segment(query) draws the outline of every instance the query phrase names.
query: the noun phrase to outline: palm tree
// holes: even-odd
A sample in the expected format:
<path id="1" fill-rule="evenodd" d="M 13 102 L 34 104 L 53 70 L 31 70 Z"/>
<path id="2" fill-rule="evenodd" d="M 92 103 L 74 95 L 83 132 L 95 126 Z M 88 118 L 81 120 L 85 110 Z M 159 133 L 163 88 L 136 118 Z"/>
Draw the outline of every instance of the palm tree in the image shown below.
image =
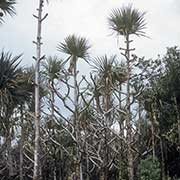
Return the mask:
<path id="1" fill-rule="evenodd" d="M 1 9 L 0 16 L 0 22 L 4 21 L 3 20 L 3 18 L 1 18 L 5 15 L 9 15 L 12 16 L 16 14 L 14 6 L 16 4 L 16 0 L 0 0 L 0 11 Z"/>
<path id="2" fill-rule="evenodd" d="M 19 63 L 18 61 L 19 61 L 20 56 L 12 57 L 13 56 L 9 53 L 1 52 L 0 59 L 0 107 L 1 124 L 3 124 L 4 130 L 4 135 L 6 139 L 8 156 L 8 160 L 9 174 L 10 176 L 13 175 L 12 157 L 11 154 L 11 137 L 10 128 L 11 130 L 10 118 L 13 113 L 14 108 L 15 108 L 18 103 L 19 99 L 20 98 L 16 96 L 17 80 L 18 71 L 17 67 Z"/>
<path id="3" fill-rule="evenodd" d="M 126 89 L 127 93 L 126 104 L 126 112 L 127 116 L 126 116 L 127 136 L 127 150 L 128 168 L 128 172 L 129 180 L 133 180 L 134 179 L 133 160 L 133 154 L 131 146 L 132 138 L 132 127 L 131 112 L 130 91 L 131 67 L 131 56 L 130 52 L 133 50 L 130 47 L 130 43 L 132 42 L 130 39 L 130 35 L 145 36 L 145 32 L 143 30 L 145 29 L 145 25 L 146 25 L 144 17 L 145 13 L 143 13 L 136 9 L 133 9 L 131 5 L 130 6 L 124 7 L 120 9 L 114 9 L 110 15 L 108 19 L 110 28 L 114 32 L 119 36 L 124 36 L 125 40 L 126 48 L 119 48 L 123 50 L 124 50 L 125 53 L 123 54 L 126 60 L 127 68 L 127 80 Z"/>
<path id="4" fill-rule="evenodd" d="M 89 54 L 88 49 L 89 51 L 90 46 L 86 38 L 80 37 L 73 35 L 69 35 L 65 40 L 64 42 L 59 44 L 57 48 L 57 50 L 65 53 L 69 55 L 68 59 L 70 59 L 69 71 L 72 75 L 73 73 L 74 85 L 74 108 L 75 106 L 74 115 L 74 119 L 75 135 L 77 142 L 77 148 L 76 155 L 77 163 L 76 161 L 77 166 L 75 168 L 75 173 L 78 180 L 82 180 L 82 162 L 79 161 L 81 161 L 80 144 L 80 131 L 78 119 L 78 110 L 79 104 L 78 106 L 79 93 L 79 89 L 77 81 L 77 65 L 78 57 L 87 61 L 88 56 Z"/>
<path id="5" fill-rule="evenodd" d="M 90 47 L 90 46 L 86 38 L 75 36 L 77 35 L 69 35 L 65 40 L 64 42 L 59 44 L 57 48 L 57 50 L 67 54 L 69 55 L 70 63 L 69 69 L 68 69 L 70 73 L 74 73 L 71 71 L 76 68 L 76 64 L 78 59 L 79 58 L 83 59 L 87 61 L 89 55 L 88 51 Z"/>
<path id="6" fill-rule="evenodd" d="M 61 75 L 61 73 L 64 67 L 64 63 L 62 59 L 60 59 L 56 56 L 48 56 L 50 57 L 46 58 L 46 62 L 43 63 L 43 69 L 44 67 L 43 73 L 48 80 L 48 81 L 52 81 L 60 79 Z"/>
<path id="7" fill-rule="evenodd" d="M 144 12 L 140 12 L 138 9 L 134 9 L 133 10 L 132 5 L 130 5 L 126 7 L 122 7 L 121 9 L 114 9 L 110 15 L 110 17 L 108 18 L 110 29 L 112 29 L 117 35 L 121 35 L 125 37 L 129 36 L 130 35 L 145 36 L 145 32 L 142 30 L 144 30 L 146 25 L 144 17 L 145 13 Z"/>
<path id="8" fill-rule="evenodd" d="M 13 169 L 11 152 L 12 126 L 13 122 L 13 118 L 11 118 L 13 114 L 15 109 L 22 105 L 27 101 L 29 101 L 30 95 L 31 97 L 31 92 L 27 86 L 27 81 L 23 79 L 23 74 L 22 69 L 19 68 L 20 59 L 21 55 L 13 57 L 11 53 L 8 53 L 2 52 L 0 56 L 0 107 L 0 111 L 1 123 L 4 124 L 4 130 L 3 128 L 5 139 L 6 137 L 7 148 L 8 160 L 9 172 L 9 176 L 11 176 L 14 174 Z"/>
<path id="9" fill-rule="evenodd" d="M 117 63 L 116 58 L 116 56 L 111 56 L 109 59 L 106 55 L 104 56 L 95 58 L 92 66 L 97 78 L 97 83 L 100 88 L 99 89 L 99 93 L 96 92 L 95 96 L 97 108 L 98 112 L 104 113 L 102 112 L 104 111 L 107 112 L 113 107 L 113 100 L 112 96 L 113 90 L 116 86 L 123 83 L 126 79 L 126 74 L 125 69 L 122 65 Z M 103 163 L 101 168 L 100 179 L 105 180 L 109 179 L 108 178 L 108 166 L 110 159 L 110 154 L 109 152 L 107 143 L 109 140 L 110 135 L 108 131 L 105 129 L 104 136 L 104 148 L 102 153 L 103 155 Z M 107 113 L 109 114 L 105 116 L 104 127 L 110 127 L 113 119 L 111 115 L 113 113 Z M 100 103 L 99 95 L 103 96 L 102 97 L 102 103 Z M 98 109 L 104 109 L 102 110 L 101 111 Z M 103 107 L 101 106 L 104 105 Z"/>
<path id="10" fill-rule="evenodd" d="M 19 95 L 19 91 L 16 91 L 18 86 L 18 84 L 17 79 L 20 72 L 20 69 L 16 67 L 18 67 L 20 61 L 19 60 L 21 56 L 21 55 L 13 57 L 12 58 L 12 54 L 10 53 L 1 52 L 0 57 L 0 65 L 1 63 L 0 70 L 0 104 L 1 116 L 6 115 L 9 109 L 8 108 L 10 104 L 13 108 L 15 104 L 19 103 L 20 100 L 21 102 L 21 98 L 18 97 L 22 94 L 20 93 Z"/>
<path id="11" fill-rule="evenodd" d="M 54 90 L 55 80 L 58 80 L 62 78 L 63 76 L 62 72 L 64 68 L 64 63 L 62 59 L 60 59 L 56 56 L 52 57 L 53 56 L 49 56 L 46 60 L 47 61 L 43 63 L 43 72 L 42 72 L 48 85 L 48 89 L 50 90 L 50 97 L 51 111 L 52 119 L 54 115 L 54 101 L 55 103 Z"/>
<path id="12" fill-rule="evenodd" d="M 106 54 L 105 56 L 95 58 L 92 65 L 93 71 L 98 75 L 99 79 L 104 85 L 104 86 L 108 85 L 112 86 L 116 84 L 116 82 L 123 83 L 126 79 L 126 67 L 122 64 L 117 63 L 116 56 L 112 56 L 108 58 Z"/>

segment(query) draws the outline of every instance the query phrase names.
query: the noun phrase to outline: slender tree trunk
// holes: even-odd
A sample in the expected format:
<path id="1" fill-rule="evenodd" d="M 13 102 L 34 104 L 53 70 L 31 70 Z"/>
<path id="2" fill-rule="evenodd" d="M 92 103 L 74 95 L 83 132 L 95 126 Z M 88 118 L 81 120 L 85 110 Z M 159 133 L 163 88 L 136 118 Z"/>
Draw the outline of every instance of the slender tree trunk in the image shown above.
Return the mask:
<path id="1" fill-rule="evenodd" d="M 124 150 L 124 143 L 122 139 L 120 142 L 119 160 L 119 180 L 123 179 L 124 171 L 124 158 L 123 154 Z M 124 118 L 121 112 L 119 112 L 119 133 L 120 137 L 123 137 L 124 139 Z M 122 107 L 122 100 L 121 93 L 122 89 L 122 85 L 120 82 L 119 87 L 119 108 L 121 111 Z"/>
<path id="2" fill-rule="evenodd" d="M 154 124 L 155 124 L 157 120 L 156 121 L 156 116 L 153 105 L 152 106 L 152 118 L 151 127 L 152 141 L 152 147 L 153 155 L 153 159 L 155 159 L 155 131 Z"/>
<path id="3" fill-rule="evenodd" d="M 41 36 L 42 20 L 43 22 L 44 18 L 42 18 L 42 13 L 44 0 L 39 0 L 39 8 L 37 9 L 38 13 L 38 16 L 33 15 L 37 20 L 38 21 L 37 34 L 37 41 L 35 42 L 36 46 L 36 56 L 35 61 L 36 59 L 35 70 L 35 123 L 34 121 L 35 127 L 35 138 L 34 157 L 34 165 L 33 180 L 39 180 L 40 178 L 40 166 L 39 162 L 40 150 L 40 113 L 40 97 L 39 93 L 40 85 L 39 73 L 40 67 L 40 63 L 41 59 L 44 59 L 41 56 L 41 47 L 42 43 L 41 40 Z"/>
<path id="4" fill-rule="evenodd" d="M 80 130 L 78 116 L 78 91 L 77 74 L 77 57 L 74 56 L 71 58 L 75 58 L 73 59 L 74 65 L 74 69 L 72 70 L 74 70 L 73 74 L 74 78 L 74 108 L 75 106 L 74 113 L 74 119 L 75 135 L 77 143 L 76 148 L 76 159 L 75 172 L 77 179 L 77 180 L 81 180 L 83 179 L 82 174 L 82 165 L 81 161 L 80 144 Z"/>
<path id="5" fill-rule="evenodd" d="M 106 179 L 105 176 L 105 172 L 103 168 L 100 173 L 100 177 L 99 180 L 105 180 Z"/>
<path id="6" fill-rule="evenodd" d="M 11 128 L 9 128 L 9 130 L 7 140 L 7 147 L 8 161 L 9 175 L 9 177 L 12 177 L 14 174 L 13 162 L 12 155 L 11 138 Z"/>
<path id="7" fill-rule="evenodd" d="M 56 166 L 54 166 L 53 175 L 53 180 L 57 180 L 56 175 Z M 60 180 L 61 180 L 61 176 L 60 175 Z"/>
<path id="8" fill-rule="evenodd" d="M 90 180 L 90 178 L 89 173 L 90 175 L 89 168 L 89 158 L 87 153 L 86 159 L 87 167 L 86 165 L 87 173 L 86 180 Z"/>
<path id="9" fill-rule="evenodd" d="M 22 104 L 20 108 L 21 114 L 21 132 L 20 147 L 20 180 L 23 180 L 23 152 L 24 138 L 24 119 L 23 112 L 23 108 Z"/>
<path id="10" fill-rule="evenodd" d="M 141 132 L 142 126 L 141 128 L 142 124 L 142 105 L 141 96 L 138 100 L 138 128 L 137 126 L 138 130 L 137 128 L 138 136 L 138 142 L 137 146 L 138 150 L 137 158 L 134 166 L 134 179 L 136 179 L 136 180 L 140 178 L 138 168 L 138 164 L 140 163 L 141 157 L 142 152 L 141 154 L 142 139 Z"/>
<path id="11" fill-rule="evenodd" d="M 54 88 L 54 83 L 52 79 L 52 82 L 49 82 L 50 90 L 50 95 L 51 93 L 50 97 L 51 95 L 50 99 L 51 103 L 50 101 L 51 107 L 51 115 L 53 119 L 54 117 L 54 106 L 55 100 L 53 86 Z"/>
<path id="12" fill-rule="evenodd" d="M 178 144 L 180 147 L 180 118 L 178 106 L 176 97 L 175 96 L 174 94 L 174 100 L 175 106 L 177 117 L 177 122 L 178 136 Z"/>
<path id="13" fill-rule="evenodd" d="M 88 146 L 87 142 L 88 130 L 86 132 L 86 128 L 84 131 L 85 131 L 85 143 L 86 157 L 86 180 L 90 180 L 90 167 L 89 164 L 90 166 L 89 159 Z"/>
<path id="14" fill-rule="evenodd" d="M 53 90 L 54 84 L 53 80 L 49 82 L 50 94 L 50 99 L 51 113 L 51 121 L 53 121 L 54 117 L 54 105 L 55 101 L 54 92 Z M 54 157 L 54 163 L 53 176 L 53 180 L 57 180 L 57 172 L 56 161 L 56 157 Z M 54 128 L 52 133 L 53 133 L 54 136 Z M 61 180 L 61 175 L 60 175 L 59 179 L 60 177 L 60 180 Z"/>
<path id="15" fill-rule="evenodd" d="M 131 73 L 130 60 L 130 44 L 129 35 L 127 35 L 126 38 L 126 52 L 127 68 L 127 92 L 126 109 L 126 114 L 127 112 L 126 119 L 127 135 L 127 157 L 128 165 L 127 170 L 128 168 L 128 174 L 129 180 L 134 180 L 134 176 L 133 161 L 133 154 L 131 146 L 132 138 L 132 128 L 131 116 L 130 99 L 130 77 Z"/>
<path id="16" fill-rule="evenodd" d="M 162 180 L 165 180 L 166 179 L 165 172 L 165 162 L 164 164 L 165 160 L 164 162 L 164 156 L 163 145 L 163 141 L 161 135 L 160 137 L 160 142 L 161 156 L 161 172 Z"/>
<path id="17" fill-rule="evenodd" d="M 110 128 L 110 111 L 109 113 L 105 115 L 105 119 L 104 126 L 105 127 L 104 134 L 105 138 L 104 136 L 104 149 L 103 153 L 104 153 L 102 169 L 100 175 L 100 179 L 107 180 L 108 178 L 108 168 L 109 156 L 108 143 L 109 133 L 108 128 Z M 105 112 L 108 112 L 111 106 L 111 84 L 110 84 L 108 79 L 105 79 L 105 87 L 106 87 L 105 91 L 104 102 L 105 107 L 104 108 Z"/>

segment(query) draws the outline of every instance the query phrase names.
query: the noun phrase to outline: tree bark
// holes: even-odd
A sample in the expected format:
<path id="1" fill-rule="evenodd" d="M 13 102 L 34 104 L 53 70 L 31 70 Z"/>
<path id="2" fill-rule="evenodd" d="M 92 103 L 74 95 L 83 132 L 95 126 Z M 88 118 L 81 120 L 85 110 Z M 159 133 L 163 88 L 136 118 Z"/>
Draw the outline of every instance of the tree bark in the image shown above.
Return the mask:
<path id="1" fill-rule="evenodd" d="M 77 180 L 81 180 L 83 179 L 82 174 L 82 165 L 81 161 L 80 144 L 80 130 L 78 116 L 78 91 L 77 74 L 77 57 L 73 56 L 72 58 L 73 58 L 74 65 L 73 69 L 74 85 L 74 119 L 75 135 L 77 143 L 76 148 L 76 156 L 75 169 L 75 173 Z"/>
<path id="2" fill-rule="evenodd" d="M 174 100 L 175 106 L 177 117 L 177 123 L 178 137 L 178 144 L 180 147 L 180 118 L 178 106 L 176 97 L 175 96 L 174 94 Z"/>
<path id="3" fill-rule="evenodd" d="M 151 132 L 152 136 L 151 134 L 152 138 L 152 147 L 153 155 L 153 159 L 155 159 L 155 123 L 157 122 L 156 117 L 156 116 L 153 105 L 152 106 L 152 117 L 151 128 Z"/>
<path id="4" fill-rule="evenodd" d="M 127 166 L 128 172 L 128 176 L 129 180 L 134 180 L 134 176 L 133 161 L 133 154 L 131 146 L 132 138 L 131 116 L 130 99 L 130 77 L 131 73 L 130 62 L 130 46 L 129 35 L 127 35 L 126 38 L 126 52 L 127 68 L 127 91 L 126 108 L 126 114 L 127 112 L 126 119 L 127 135 L 127 154 L 128 168 Z"/>
<path id="5" fill-rule="evenodd" d="M 19 168 L 20 172 L 20 180 L 23 180 L 23 152 L 24 138 L 24 120 L 23 111 L 23 107 L 22 104 L 20 108 L 21 114 L 21 132 L 20 147 L 20 170 Z"/>
<path id="6" fill-rule="evenodd" d="M 164 156 L 163 145 L 163 141 L 161 135 L 160 138 L 160 142 L 161 156 L 161 176 L 162 180 L 165 180 L 166 179 L 165 170 L 165 165 L 164 161 L 165 163 Z"/>
<path id="7" fill-rule="evenodd" d="M 39 161 L 40 151 L 40 147 L 39 143 L 40 139 L 40 97 L 39 92 L 40 86 L 39 71 L 40 67 L 41 53 L 41 44 L 42 46 L 41 37 L 41 31 L 43 18 L 42 17 L 42 13 L 44 0 L 39 0 L 39 8 L 37 9 L 38 13 L 38 16 L 33 16 L 36 18 L 37 18 L 38 23 L 37 32 L 37 40 L 35 44 L 36 44 L 36 56 L 35 61 L 36 59 L 35 70 L 35 123 L 34 121 L 35 129 L 35 139 L 34 156 L 34 167 L 33 176 L 33 180 L 39 180 L 40 178 L 40 166 Z"/>
<path id="8" fill-rule="evenodd" d="M 119 158 L 119 175 L 118 175 L 120 180 L 123 179 L 124 171 L 124 153 L 123 155 L 124 151 L 124 143 L 122 139 L 120 142 Z M 124 128 L 125 130 L 124 125 L 124 115 L 121 114 L 123 113 L 119 112 L 119 133 L 120 137 L 124 137 L 123 138 L 125 137 Z M 122 85 L 120 82 L 119 87 L 119 108 L 121 111 L 122 107 L 122 98 L 121 93 L 122 89 Z"/>
<path id="9" fill-rule="evenodd" d="M 12 177 L 14 174 L 13 162 L 12 155 L 11 138 L 11 129 L 10 127 L 7 139 L 7 148 L 8 162 L 9 173 L 9 177 Z"/>

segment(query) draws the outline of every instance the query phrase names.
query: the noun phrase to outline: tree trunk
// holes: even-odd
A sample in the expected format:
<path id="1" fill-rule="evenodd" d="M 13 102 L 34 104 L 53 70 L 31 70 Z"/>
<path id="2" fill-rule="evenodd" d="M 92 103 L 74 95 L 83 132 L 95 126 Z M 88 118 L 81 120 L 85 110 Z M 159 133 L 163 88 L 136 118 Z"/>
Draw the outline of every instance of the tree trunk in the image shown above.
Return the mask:
<path id="1" fill-rule="evenodd" d="M 177 123 L 178 137 L 178 144 L 180 147 L 180 118 L 178 106 L 176 97 L 175 96 L 174 94 L 174 100 L 175 106 L 177 117 Z"/>
<path id="2" fill-rule="evenodd" d="M 152 138 L 152 147 L 153 155 L 153 159 L 155 159 L 155 127 L 154 126 L 157 121 L 156 118 L 156 116 L 153 105 L 152 106 L 152 117 L 151 128 L 151 132 L 152 136 L 151 134 Z"/>
<path id="3" fill-rule="evenodd" d="M 165 163 L 164 158 L 163 145 L 163 141 L 161 135 L 160 137 L 160 142 L 161 156 L 161 176 L 162 180 L 166 180 L 165 171 L 165 164 L 164 161 Z"/>
<path id="4" fill-rule="evenodd" d="M 13 162 L 12 155 L 11 138 L 11 128 L 10 128 L 8 133 L 7 142 L 7 148 L 8 162 L 9 173 L 9 177 L 12 177 L 14 174 Z"/>
<path id="5" fill-rule="evenodd" d="M 125 170 L 124 163 L 124 144 L 123 140 L 120 140 L 120 144 L 119 157 L 119 180 L 123 179 L 123 177 L 125 172 L 124 168 Z M 123 138 L 125 137 L 124 128 L 125 130 L 124 125 L 124 114 L 123 116 L 121 112 L 119 112 L 119 119 L 120 117 L 118 124 L 119 122 L 119 133 L 120 137 L 124 137 Z M 122 89 L 122 85 L 120 82 L 119 87 L 119 108 L 121 111 L 122 107 L 122 100 L 121 93 Z"/>
<path id="6" fill-rule="evenodd" d="M 88 147 L 87 140 L 85 142 L 85 147 L 86 153 L 85 151 L 86 155 L 86 180 L 90 180 L 90 165 L 89 167 L 90 163 L 89 158 Z M 87 139 L 88 133 L 88 130 L 87 132 L 85 128 L 85 139 Z"/>
<path id="7" fill-rule="evenodd" d="M 21 132 L 20 147 L 20 170 L 19 168 L 20 172 L 20 180 L 23 180 L 23 152 L 24 138 L 24 121 L 23 117 L 24 119 L 23 112 L 23 107 L 22 104 L 20 108 L 21 114 Z"/>
<path id="8" fill-rule="evenodd" d="M 40 85 L 39 73 L 40 65 L 40 60 L 42 59 L 41 54 L 41 44 L 42 46 L 41 37 L 41 30 L 43 18 L 42 17 L 42 13 L 44 0 L 39 0 L 39 8 L 37 9 L 38 13 L 38 16 L 33 16 L 38 19 L 37 36 L 37 41 L 35 42 L 36 46 L 36 56 L 35 61 L 36 59 L 35 70 L 35 123 L 34 121 L 35 129 L 35 139 L 34 156 L 34 165 L 33 180 L 39 180 L 40 178 L 40 166 L 39 161 L 40 151 L 40 147 L 39 143 L 40 139 L 40 97 L 39 93 Z"/>
<path id="9" fill-rule="evenodd" d="M 132 128 L 131 116 L 130 99 L 130 76 L 131 72 L 130 63 L 130 46 L 129 48 L 130 43 L 129 39 L 129 35 L 127 35 L 126 38 L 126 52 L 127 68 L 127 91 L 126 108 L 126 114 L 127 112 L 126 119 L 127 135 L 127 160 L 128 168 L 127 166 L 128 172 L 128 176 L 129 180 L 134 180 L 134 176 L 133 163 L 133 154 L 131 146 L 132 138 Z"/>
<path id="10" fill-rule="evenodd" d="M 99 180 L 105 180 L 105 173 L 103 169 L 100 173 L 100 177 Z"/>
<path id="11" fill-rule="evenodd" d="M 75 169 L 75 173 L 77 180 L 82 180 L 82 165 L 81 161 L 80 144 L 80 130 L 78 116 L 78 91 L 77 74 L 77 57 L 73 56 L 72 58 L 73 58 L 74 65 L 73 70 L 74 70 L 73 74 L 74 80 L 74 109 L 75 107 L 74 112 L 74 119 L 75 135 L 77 143 L 76 148 L 76 156 Z"/>

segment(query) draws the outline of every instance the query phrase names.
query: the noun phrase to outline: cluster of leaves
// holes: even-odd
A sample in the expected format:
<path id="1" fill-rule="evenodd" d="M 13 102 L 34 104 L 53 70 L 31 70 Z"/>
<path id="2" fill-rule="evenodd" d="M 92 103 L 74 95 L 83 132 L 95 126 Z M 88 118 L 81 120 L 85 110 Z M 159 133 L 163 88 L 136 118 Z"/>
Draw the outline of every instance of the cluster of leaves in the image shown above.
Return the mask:
<path id="1" fill-rule="evenodd" d="M 150 156 L 145 159 L 140 161 L 139 168 L 139 174 L 140 180 L 160 180 L 161 172 L 159 160 L 156 157 L 154 160 L 152 156 Z"/>

